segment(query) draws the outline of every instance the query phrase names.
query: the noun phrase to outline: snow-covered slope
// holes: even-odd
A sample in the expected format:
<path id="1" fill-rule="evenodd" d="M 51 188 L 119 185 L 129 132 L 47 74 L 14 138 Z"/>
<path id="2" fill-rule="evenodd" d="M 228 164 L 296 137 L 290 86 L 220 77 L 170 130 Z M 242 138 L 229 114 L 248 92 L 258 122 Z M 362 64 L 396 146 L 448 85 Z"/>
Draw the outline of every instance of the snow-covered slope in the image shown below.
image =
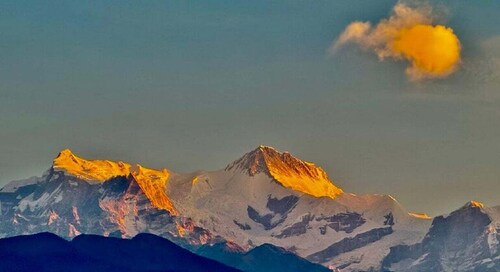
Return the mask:
<path id="1" fill-rule="evenodd" d="M 4 237 L 46 231 L 69 237 L 82 233 L 129 237 L 141 232 L 148 232 L 166 237 L 179 243 L 192 246 L 223 241 L 228 241 L 245 250 L 267 243 L 277 245 L 308 259 L 327 266 L 340 267 L 344 271 L 363 271 L 380 268 L 383 259 L 395 245 L 420 243 L 432 221 L 422 216 L 408 213 L 393 197 L 385 195 L 357 195 L 344 192 L 334 184 L 320 167 L 269 147 L 260 146 L 221 170 L 215 171 L 201 171 L 184 174 L 165 169 L 155 170 L 129 163 L 100 160 L 88 160 L 77 156 L 68 150 L 63 150 L 54 161 L 53 166 L 41 177 L 29 181 L 7 185 L 0 193 L 0 235 Z"/>

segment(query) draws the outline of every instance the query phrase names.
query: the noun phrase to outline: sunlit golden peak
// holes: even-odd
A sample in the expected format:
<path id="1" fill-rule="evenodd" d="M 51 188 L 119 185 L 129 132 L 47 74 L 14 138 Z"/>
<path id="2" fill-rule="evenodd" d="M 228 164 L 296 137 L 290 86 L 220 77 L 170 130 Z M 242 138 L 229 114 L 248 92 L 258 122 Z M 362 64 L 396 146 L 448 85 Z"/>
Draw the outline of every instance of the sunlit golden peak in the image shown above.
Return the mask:
<path id="1" fill-rule="evenodd" d="M 157 170 L 144 167 L 139 164 L 137 164 L 130 167 L 130 171 L 133 175 L 146 177 L 150 179 L 167 179 L 169 175 L 169 171 L 166 169 Z"/>
<path id="2" fill-rule="evenodd" d="M 277 152 L 278 152 L 274 147 L 270 146 L 263 145 L 259 145 L 257 149 L 258 149 L 264 152 L 267 150 L 271 150 Z"/>
<path id="3" fill-rule="evenodd" d="M 62 157 L 61 156 L 65 157 L 72 156 L 73 154 L 73 152 L 69 149 L 66 148 L 66 149 L 61 150 L 59 153 L 58 157 Z"/>
<path id="4" fill-rule="evenodd" d="M 53 169 L 57 171 L 62 171 L 66 173 L 85 180 L 103 182 L 112 178 L 120 176 L 127 177 L 132 176 L 146 196 L 150 200 L 152 205 L 157 208 L 169 211 L 173 216 L 178 214 L 172 203 L 166 194 L 165 191 L 170 174 L 167 169 L 157 170 L 147 168 L 138 164 L 132 165 L 120 161 L 116 162 L 107 160 L 90 160 L 79 157 L 75 155 L 68 149 L 63 149 L 53 162 Z"/>
<path id="5" fill-rule="evenodd" d="M 77 156 L 68 149 L 63 149 L 53 161 L 53 169 L 66 172 L 79 178 L 87 180 L 100 181 L 104 181 L 117 176 L 128 176 L 130 173 L 130 165 L 123 162 L 117 162 L 105 160 L 88 160 Z"/>
<path id="6" fill-rule="evenodd" d="M 312 163 L 303 161 L 296 158 L 287 152 L 280 152 L 272 147 L 261 145 L 254 150 L 246 154 L 242 157 L 226 167 L 227 171 L 235 169 L 245 171 L 251 176 L 261 173 L 266 174 L 278 182 L 285 187 L 307 194 L 318 197 L 328 197 L 333 198 L 342 193 L 342 190 L 334 185 L 329 179 L 325 171 Z"/>

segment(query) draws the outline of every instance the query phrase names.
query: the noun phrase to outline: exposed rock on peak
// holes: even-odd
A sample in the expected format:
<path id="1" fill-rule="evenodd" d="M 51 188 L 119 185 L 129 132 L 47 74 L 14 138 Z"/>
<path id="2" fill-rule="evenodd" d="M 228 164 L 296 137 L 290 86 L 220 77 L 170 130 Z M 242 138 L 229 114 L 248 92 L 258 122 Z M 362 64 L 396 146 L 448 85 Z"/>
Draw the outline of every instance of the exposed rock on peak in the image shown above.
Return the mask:
<path id="1" fill-rule="evenodd" d="M 74 156 L 73 152 L 69 149 L 66 148 L 66 149 L 61 150 L 56 158 L 65 157 L 69 157 Z"/>
<path id="2" fill-rule="evenodd" d="M 482 203 L 478 201 L 470 201 L 466 203 L 463 207 L 464 208 L 478 208 L 482 209 L 485 208 L 485 205 Z"/>
<path id="3" fill-rule="evenodd" d="M 281 154 L 271 147 L 261 145 L 250 152 L 246 154 L 242 157 L 226 167 L 226 170 L 236 169 L 247 170 L 249 175 L 253 176 L 259 173 L 264 173 L 269 174 L 269 169 L 265 157 L 267 153 L 269 157 L 278 156 Z"/>
<path id="4" fill-rule="evenodd" d="M 226 167 L 225 171 L 236 170 L 246 171 L 251 177 L 259 173 L 265 173 L 277 181 L 285 187 L 307 194 L 317 197 L 327 197 L 334 198 L 344 192 L 340 188 L 336 187 L 329 179 L 325 171 L 312 163 L 303 161 L 296 158 L 287 152 L 280 152 L 271 147 L 261 145 Z"/>

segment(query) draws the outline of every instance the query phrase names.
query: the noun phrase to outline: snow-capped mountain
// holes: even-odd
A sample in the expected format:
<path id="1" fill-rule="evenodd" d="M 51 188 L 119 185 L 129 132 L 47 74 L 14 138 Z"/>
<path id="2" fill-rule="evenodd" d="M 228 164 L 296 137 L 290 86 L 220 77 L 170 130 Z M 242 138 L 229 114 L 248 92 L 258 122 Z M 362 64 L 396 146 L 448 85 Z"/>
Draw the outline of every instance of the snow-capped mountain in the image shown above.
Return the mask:
<path id="1" fill-rule="evenodd" d="M 418 244 L 427 239 L 432 220 L 426 216 L 407 212 L 393 197 L 386 195 L 357 195 L 345 192 L 334 184 L 320 167 L 298 159 L 286 152 L 280 152 L 270 147 L 260 146 L 228 165 L 225 169 L 214 171 L 199 171 L 185 174 L 172 171 L 168 169 L 156 170 L 133 164 L 103 160 L 89 160 L 78 157 L 69 150 L 61 151 L 48 171 L 40 177 L 10 183 L 0 190 L 0 237 L 49 231 L 64 237 L 73 237 L 81 233 L 109 236 L 131 237 L 143 232 L 160 235 L 194 250 L 202 245 L 224 242 L 246 252 L 259 245 L 272 244 L 281 247 L 311 261 L 344 271 L 361 271 L 380 270 L 388 255 L 397 246 Z"/>
<path id="2" fill-rule="evenodd" d="M 384 269 L 388 271 L 446 271 L 489 271 L 493 272 L 500 271 L 500 250 L 499 246 L 500 236 L 500 206 L 488 208 L 481 203 L 475 201 L 471 201 L 459 209 L 446 216 L 440 216 L 435 218 L 428 233 L 421 242 L 411 245 L 402 245 L 391 248 L 390 254 L 383 261 Z"/>

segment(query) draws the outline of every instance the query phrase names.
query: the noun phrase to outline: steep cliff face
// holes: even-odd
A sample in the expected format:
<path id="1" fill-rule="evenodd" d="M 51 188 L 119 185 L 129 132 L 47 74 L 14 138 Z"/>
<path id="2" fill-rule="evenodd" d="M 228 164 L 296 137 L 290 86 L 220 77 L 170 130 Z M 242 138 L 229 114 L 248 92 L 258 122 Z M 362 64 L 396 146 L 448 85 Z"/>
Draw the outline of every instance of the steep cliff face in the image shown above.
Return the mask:
<path id="1" fill-rule="evenodd" d="M 461 208 L 447 216 L 440 216 L 435 218 L 429 231 L 421 243 L 410 245 L 402 245 L 391 248 L 390 253 L 383 261 L 384 270 L 392 271 L 428 271 L 500 271 L 500 254 L 498 247 L 500 224 L 496 210 L 485 207 L 482 203 L 471 201 Z"/>
<path id="2" fill-rule="evenodd" d="M 153 206 L 159 209 L 167 210 L 170 214 L 175 216 L 179 214 L 170 199 L 166 194 L 167 182 L 169 178 L 170 173 L 165 168 L 161 171 L 149 169 L 138 165 L 134 167 L 133 166 L 131 174 L 133 178 L 138 184 L 147 197 L 150 201 Z"/>

